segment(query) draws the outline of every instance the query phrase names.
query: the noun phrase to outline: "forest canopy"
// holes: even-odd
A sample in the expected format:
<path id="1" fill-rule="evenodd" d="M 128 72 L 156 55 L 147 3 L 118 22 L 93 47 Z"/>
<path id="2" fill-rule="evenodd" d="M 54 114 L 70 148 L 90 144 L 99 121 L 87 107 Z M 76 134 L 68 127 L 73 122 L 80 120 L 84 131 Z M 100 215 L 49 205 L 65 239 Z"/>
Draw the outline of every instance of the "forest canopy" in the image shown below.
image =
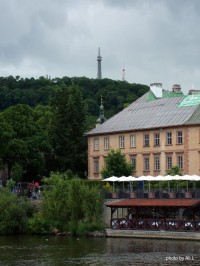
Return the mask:
<path id="1" fill-rule="evenodd" d="M 58 171 L 63 172 L 70 170 L 82 177 L 84 177 L 87 170 L 87 140 L 83 134 L 94 127 L 99 116 L 101 97 L 103 101 L 105 116 L 107 119 L 114 115 L 144 94 L 149 90 L 148 86 L 139 84 L 131 84 L 125 81 L 117 81 L 109 79 L 91 79 L 84 77 L 75 77 L 71 78 L 67 77 L 50 79 L 48 77 L 32 78 L 24 78 L 10 76 L 8 77 L 0 77 L 0 147 L 0 165 L 1 169 L 7 169 L 9 178 L 13 178 L 17 181 L 23 180 L 32 180 L 39 176 L 47 176 L 53 171 Z"/>
<path id="2" fill-rule="evenodd" d="M 56 89 L 63 85 L 68 86 L 73 84 L 79 86 L 82 91 L 82 95 L 88 109 L 88 115 L 97 118 L 99 115 L 99 109 L 101 96 L 102 96 L 104 105 L 105 115 L 108 119 L 109 118 L 140 97 L 149 90 L 149 86 L 134 83 L 134 85 L 125 81 L 119 81 L 108 79 L 91 79 L 84 77 L 67 77 L 50 79 L 45 77 L 41 77 L 37 79 L 33 78 L 24 78 L 10 76 L 8 77 L 0 77 L 0 110 L 4 110 L 9 107 L 18 104 L 25 104 L 34 107 L 38 105 L 49 105 L 55 94 L 54 93 Z"/>

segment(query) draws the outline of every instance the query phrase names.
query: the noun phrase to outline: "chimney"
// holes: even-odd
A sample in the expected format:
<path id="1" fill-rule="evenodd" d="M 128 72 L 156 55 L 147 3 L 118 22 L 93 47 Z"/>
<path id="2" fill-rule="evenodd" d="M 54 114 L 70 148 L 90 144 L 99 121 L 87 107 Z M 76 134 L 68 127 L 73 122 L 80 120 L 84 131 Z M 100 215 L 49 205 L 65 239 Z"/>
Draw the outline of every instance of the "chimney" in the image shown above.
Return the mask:
<path id="1" fill-rule="evenodd" d="M 172 91 L 175 93 L 181 93 L 181 86 L 177 84 L 174 84 L 172 88 Z"/>
<path id="2" fill-rule="evenodd" d="M 188 94 L 190 95 L 199 94 L 200 94 L 200 90 L 196 90 L 193 89 L 189 90 Z"/>
<path id="3" fill-rule="evenodd" d="M 162 83 L 154 83 L 150 84 L 150 89 L 154 94 L 156 98 L 162 98 L 162 92 L 163 94 L 162 87 Z"/>

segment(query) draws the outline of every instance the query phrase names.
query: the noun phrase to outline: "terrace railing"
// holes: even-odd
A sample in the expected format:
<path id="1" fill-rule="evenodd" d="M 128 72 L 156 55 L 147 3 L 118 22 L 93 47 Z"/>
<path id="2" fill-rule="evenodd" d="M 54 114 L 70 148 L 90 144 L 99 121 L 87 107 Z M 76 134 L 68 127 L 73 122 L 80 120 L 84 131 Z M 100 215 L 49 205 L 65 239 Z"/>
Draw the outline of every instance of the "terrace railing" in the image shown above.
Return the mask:
<path id="1" fill-rule="evenodd" d="M 142 230 L 155 230 L 176 231 L 189 231 L 193 232 L 200 231 L 200 219 L 199 221 L 185 220 L 180 220 L 168 219 L 164 220 L 160 219 L 149 219 L 145 218 L 145 219 L 141 218 L 135 219 L 115 218 L 110 220 L 110 227 L 113 229 L 121 229 Z"/>
<path id="2" fill-rule="evenodd" d="M 181 199 L 187 198 L 185 199 L 195 198 L 199 198 L 200 200 L 200 189 L 190 190 L 186 190 L 181 189 L 183 190 L 171 190 L 170 192 L 165 190 L 156 190 L 148 191 L 136 190 L 132 192 L 124 191 L 122 190 L 115 192 L 103 191 L 100 193 L 104 195 L 106 199 L 137 199 L 135 198 L 142 199 L 149 198 L 154 199 L 152 198 L 159 199 Z"/>

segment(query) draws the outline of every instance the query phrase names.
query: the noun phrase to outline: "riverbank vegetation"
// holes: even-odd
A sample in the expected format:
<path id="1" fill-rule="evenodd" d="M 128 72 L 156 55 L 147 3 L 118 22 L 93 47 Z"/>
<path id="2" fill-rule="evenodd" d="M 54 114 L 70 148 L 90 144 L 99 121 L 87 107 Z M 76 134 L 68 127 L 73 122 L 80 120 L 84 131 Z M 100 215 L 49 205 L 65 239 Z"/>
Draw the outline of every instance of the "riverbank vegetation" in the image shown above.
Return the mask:
<path id="1" fill-rule="evenodd" d="M 9 177 L 17 181 L 28 181 L 26 182 L 39 181 L 44 176 L 49 176 L 51 172 L 64 172 L 70 169 L 82 178 L 87 177 L 87 140 L 83 133 L 95 127 L 96 121 L 99 116 L 99 108 L 102 96 L 103 100 L 105 115 L 107 119 L 117 113 L 148 91 L 148 86 L 139 84 L 131 84 L 125 81 L 117 81 L 109 79 L 91 79 L 84 77 L 76 77 L 72 78 L 66 77 L 53 79 L 41 77 L 39 79 L 14 77 L 10 76 L 8 77 L 0 77 L 0 167 L 6 171 Z"/>
<path id="2" fill-rule="evenodd" d="M 66 173 L 64 174 L 52 173 L 50 177 L 44 179 L 44 189 L 42 193 L 41 203 L 38 209 L 34 210 L 33 206 L 28 198 L 18 197 L 12 193 L 8 187 L 2 188 L 0 192 L 0 234 L 20 234 L 24 233 L 35 234 L 43 234 L 60 233 L 69 234 L 73 236 L 83 236 L 91 232 L 98 230 L 103 230 L 104 226 L 102 214 L 103 210 L 103 198 L 99 196 L 99 191 L 96 185 L 89 186 L 82 180 L 75 176 L 72 177 Z"/>
<path id="3" fill-rule="evenodd" d="M 102 215 L 102 199 L 99 195 L 99 187 L 93 183 L 83 179 L 87 179 L 87 139 L 84 135 L 87 131 L 95 127 L 96 121 L 99 116 L 99 108 L 102 96 L 106 119 L 116 114 L 149 90 L 148 86 L 139 84 L 131 84 L 125 81 L 116 81 L 108 79 L 89 79 L 85 77 L 76 77 L 72 78 L 66 77 L 53 79 L 42 77 L 38 79 L 14 77 L 0 77 L 0 166 L 2 179 L 0 185 L 7 186 L 0 189 L 0 234 L 30 233 L 39 234 L 50 233 L 54 231 L 63 232 L 68 232 L 73 235 L 81 235 L 87 232 L 103 228 Z M 27 198 L 17 197 L 6 184 L 7 180 L 13 180 L 14 182 L 43 183 L 42 199 L 39 211 L 35 211 L 33 207 Z"/>
<path id="4" fill-rule="evenodd" d="M 17 197 L 14 193 L 13 194 L 8 186 L 0 189 L 0 233 L 1 235 L 14 234 L 21 234 L 25 233 L 29 231 L 29 225 L 28 227 L 29 219 L 32 217 L 33 213 L 33 207 L 30 202 L 26 199 L 21 197 Z"/>

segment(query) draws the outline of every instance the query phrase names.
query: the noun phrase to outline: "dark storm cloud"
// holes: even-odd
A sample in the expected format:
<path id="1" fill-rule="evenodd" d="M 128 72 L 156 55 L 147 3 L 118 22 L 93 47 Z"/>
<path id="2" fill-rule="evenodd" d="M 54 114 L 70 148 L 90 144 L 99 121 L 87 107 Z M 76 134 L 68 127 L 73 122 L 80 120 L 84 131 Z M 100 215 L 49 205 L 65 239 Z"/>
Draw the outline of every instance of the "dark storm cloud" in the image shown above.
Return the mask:
<path id="1" fill-rule="evenodd" d="M 97 50 L 100 45 L 103 59 L 102 64 L 103 77 L 115 79 L 121 79 L 123 66 L 126 68 L 126 81 L 142 83 L 148 85 L 152 82 L 163 82 L 165 89 L 170 89 L 173 83 L 180 83 L 186 91 L 193 85 L 196 89 L 200 88 L 200 72 L 199 68 L 200 54 L 199 50 L 200 40 L 199 28 L 200 20 L 199 12 L 200 8 L 200 1 L 196 0 L 108 0 L 34 0 L 0 0 L 0 7 L 1 12 L 0 21 L 0 75 L 42 76 L 47 74 L 53 76 L 79 76 L 96 77 L 96 62 Z"/>

